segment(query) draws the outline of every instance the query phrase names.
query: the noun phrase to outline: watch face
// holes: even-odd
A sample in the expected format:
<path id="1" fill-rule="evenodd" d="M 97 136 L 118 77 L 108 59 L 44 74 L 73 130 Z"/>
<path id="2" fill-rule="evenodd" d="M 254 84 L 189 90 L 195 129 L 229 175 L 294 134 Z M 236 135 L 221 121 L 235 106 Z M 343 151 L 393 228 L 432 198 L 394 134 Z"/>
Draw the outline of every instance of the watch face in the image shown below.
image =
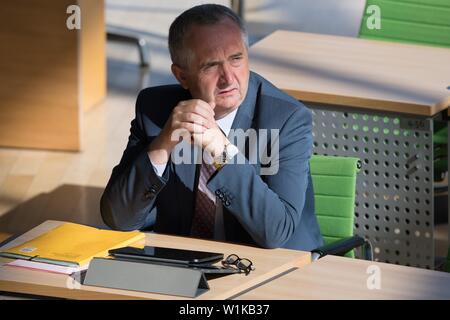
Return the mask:
<path id="1" fill-rule="evenodd" d="M 221 160 L 223 165 L 228 159 L 228 155 L 226 149 L 227 148 L 225 148 L 222 154 L 222 158 Z"/>
<path id="2" fill-rule="evenodd" d="M 225 163 L 229 158 L 229 148 L 230 144 L 229 144 L 225 146 L 223 153 L 223 162 Z"/>
<path id="3" fill-rule="evenodd" d="M 237 147 L 230 143 L 225 146 L 220 156 L 218 156 L 215 160 L 216 163 L 223 165 L 233 158 L 239 151 Z"/>

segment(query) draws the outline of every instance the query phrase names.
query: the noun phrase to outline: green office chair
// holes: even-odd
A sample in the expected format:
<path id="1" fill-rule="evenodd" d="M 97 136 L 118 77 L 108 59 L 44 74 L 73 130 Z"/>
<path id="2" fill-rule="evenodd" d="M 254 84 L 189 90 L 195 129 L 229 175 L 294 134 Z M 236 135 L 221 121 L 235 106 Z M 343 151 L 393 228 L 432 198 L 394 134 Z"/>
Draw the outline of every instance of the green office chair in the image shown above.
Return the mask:
<path id="1" fill-rule="evenodd" d="M 356 175 L 359 170 L 360 163 L 358 158 L 329 156 L 313 155 L 310 161 L 310 167 L 314 190 L 315 208 L 321 232 L 324 239 L 325 246 L 312 250 L 312 261 L 316 260 L 328 254 L 354 257 L 354 248 L 362 247 L 364 256 L 366 260 L 372 260 L 373 256 L 370 242 L 357 235 L 353 235 L 355 195 Z"/>
<path id="2" fill-rule="evenodd" d="M 450 47 L 450 1 L 446 0 L 398 0 L 394 1 L 390 0 L 367 0 L 361 25 L 359 34 L 361 38 L 411 43 L 445 47 Z M 372 5 L 376 5 L 380 8 L 381 22 L 381 29 L 369 29 L 367 22 L 368 18 L 372 15 L 372 12 L 367 13 L 367 8 Z"/>
<path id="3" fill-rule="evenodd" d="M 447 272 L 449 272 L 450 274 L 450 246 L 449 248 L 446 260 L 444 267 L 444 271 Z"/>

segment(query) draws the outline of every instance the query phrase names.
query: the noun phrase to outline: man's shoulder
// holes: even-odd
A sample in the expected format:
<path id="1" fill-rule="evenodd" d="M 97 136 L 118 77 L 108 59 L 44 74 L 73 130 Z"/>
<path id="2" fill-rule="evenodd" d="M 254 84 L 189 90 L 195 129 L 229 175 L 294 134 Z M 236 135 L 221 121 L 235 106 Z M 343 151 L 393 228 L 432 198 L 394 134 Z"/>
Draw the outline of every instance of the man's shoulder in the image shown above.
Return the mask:
<path id="1" fill-rule="evenodd" d="M 149 118 L 150 119 L 155 122 L 162 123 L 168 118 L 172 110 L 180 101 L 190 99 L 190 96 L 189 92 L 177 84 L 172 84 L 168 85 L 164 85 L 151 87 L 143 89 L 139 92 L 136 102 L 136 113 Z"/>
<path id="2" fill-rule="evenodd" d="M 163 85 L 150 87 L 143 89 L 139 92 L 138 100 L 152 100 L 153 103 L 162 102 L 169 100 L 180 100 L 185 98 L 189 96 L 189 92 L 178 84 L 170 84 L 168 85 Z"/>
<path id="3" fill-rule="evenodd" d="M 268 114 L 284 118 L 289 117 L 295 113 L 308 118 L 311 116 L 311 111 L 301 102 L 292 97 L 278 88 L 268 80 L 253 71 L 251 74 L 251 79 L 258 88 L 258 98 L 260 110 L 262 113 L 267 112 Z"/>

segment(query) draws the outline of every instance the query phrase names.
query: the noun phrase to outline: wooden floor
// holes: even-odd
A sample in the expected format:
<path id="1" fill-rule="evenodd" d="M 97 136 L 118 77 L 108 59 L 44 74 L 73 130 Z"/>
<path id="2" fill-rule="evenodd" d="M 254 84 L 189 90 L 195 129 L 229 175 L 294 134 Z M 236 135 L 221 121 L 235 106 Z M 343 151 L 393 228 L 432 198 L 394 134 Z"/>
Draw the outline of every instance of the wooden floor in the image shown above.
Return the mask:
<path id="1" fill-rule="evenodd" d="M 109 93 L 105 101 L 85 114 L 83 128 L 83 151 L 79 153 L 13 149 L 0 149 L 0 232 L 9 234 L 25 231 L 43 220 L 51 218 L 59 218 L 74 220 L 90 224 L 100 224 L 98 202 L 101 193 L 108 180 L 113 166 L 117 164 L 125 147 L 128 136 L 130 122 L 134 116 L 134 108 L 135 96 L 121 94 Z"/>

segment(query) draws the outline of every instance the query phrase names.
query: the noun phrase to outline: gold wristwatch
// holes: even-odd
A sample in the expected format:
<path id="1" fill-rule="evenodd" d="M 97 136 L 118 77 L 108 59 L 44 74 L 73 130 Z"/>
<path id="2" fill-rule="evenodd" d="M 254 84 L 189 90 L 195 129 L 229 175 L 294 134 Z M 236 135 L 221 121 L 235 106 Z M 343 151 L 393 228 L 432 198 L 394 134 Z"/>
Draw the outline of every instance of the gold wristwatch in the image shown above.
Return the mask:
<path id="1" fill-rule="evenodd" d="M 220 155 L 214 158 L 213 164 L 217 171 L 221 168 L 231 160 L 239 151 L 237 147 L 229 142 L 225 144 L 224 148 Z"/>

